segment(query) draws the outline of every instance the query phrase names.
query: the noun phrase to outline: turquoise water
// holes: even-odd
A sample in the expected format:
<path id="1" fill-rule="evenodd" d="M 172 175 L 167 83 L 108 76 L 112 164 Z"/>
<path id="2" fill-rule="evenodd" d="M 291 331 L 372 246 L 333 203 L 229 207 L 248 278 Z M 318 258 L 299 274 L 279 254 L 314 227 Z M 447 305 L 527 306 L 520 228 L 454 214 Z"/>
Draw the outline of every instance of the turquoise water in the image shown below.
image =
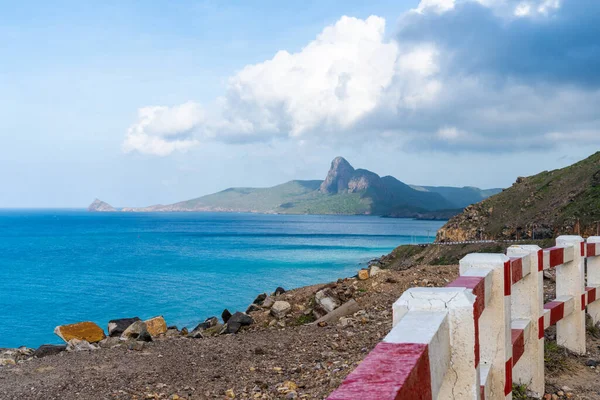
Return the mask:
<path id="1" fill-rule="evenodd" d="M 77 210 L 0 210 L 0 347 L 35 346 L 61 341 L 52 333 L 55 325 L 91 320 L 105 328 L 109 319 L 138 316 L 142 319 L 163 314 L 169 325 L 192 327 L 207 317 L 220 314 L 224 308 L 243 311 L 259 292 L 273 291 L 278 285 L 288 289 L 354 275 L 361 265 L 401 244 L 431 241 L 442 222 L 360 216 L 296 216 L 217 213 L 93 213 Z"/>

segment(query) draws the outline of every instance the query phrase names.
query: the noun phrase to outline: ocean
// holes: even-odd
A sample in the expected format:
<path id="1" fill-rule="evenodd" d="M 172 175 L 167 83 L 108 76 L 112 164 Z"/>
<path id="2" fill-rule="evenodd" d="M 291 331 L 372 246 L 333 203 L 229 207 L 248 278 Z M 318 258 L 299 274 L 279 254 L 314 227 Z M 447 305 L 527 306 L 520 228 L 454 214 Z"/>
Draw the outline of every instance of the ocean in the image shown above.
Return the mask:
<path id="1" fill-rule="evenodd" d="M 224 309 L 244 311 L 259 292 L 273 292 L 278 285 L 289 289 L 355 275 L 369 260 L 387 253 L 400 244 L 431 242 L 443 222 L 384 218 L 369 216 L 271 215 L 234 213 L 90 213 L 84 210 L 0 210 L 0 347 L 37 346 L 46 343 L 61 343 L 60 339 L 53 334 L 54 326 L 88 320 L 96 322 L 105 329 L 109 319 L 138 316 L 143 319 L 162 314 L 170 325 L 192 328 L 209 316 L 219 316 Z"/>

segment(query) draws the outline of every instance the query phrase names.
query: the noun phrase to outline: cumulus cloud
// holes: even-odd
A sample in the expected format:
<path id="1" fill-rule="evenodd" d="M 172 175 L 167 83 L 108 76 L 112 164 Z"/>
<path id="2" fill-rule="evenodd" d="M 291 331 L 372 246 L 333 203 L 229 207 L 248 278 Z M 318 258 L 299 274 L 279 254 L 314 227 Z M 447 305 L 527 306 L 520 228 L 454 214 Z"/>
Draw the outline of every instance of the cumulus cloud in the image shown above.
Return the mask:
<path id="1" fill-rule="evenodd" d="M 130 127 L 124 145 L 124 150 L 163 155 L 186 150 L 201 142 L 246 143 L 277 139 L 320 142 L 384 140 L 415 150 L 466 151 L 512 151 L 561 145 L 569 135 L 600 143 L 600 136 L 593 134 L 600 130 L 596 106 L 600 100 L 600 47 L 597 43 L 600 31 L 594 17 L 600 10 L 600 1 L 582 0 L 562 3 L 558 0 L 423 0 L 402 16 L 391 38 L 386 36 L 384 19 L 373 16 L 363 20 L 346 16 L 327 28 L 296 54 L 281 50 L 270 60 L 245 67 L 229 79 L 223 96 L 205 109 L 194 102 L 172 107 L 148 107 L 140 109 L 138 121 Z"/>

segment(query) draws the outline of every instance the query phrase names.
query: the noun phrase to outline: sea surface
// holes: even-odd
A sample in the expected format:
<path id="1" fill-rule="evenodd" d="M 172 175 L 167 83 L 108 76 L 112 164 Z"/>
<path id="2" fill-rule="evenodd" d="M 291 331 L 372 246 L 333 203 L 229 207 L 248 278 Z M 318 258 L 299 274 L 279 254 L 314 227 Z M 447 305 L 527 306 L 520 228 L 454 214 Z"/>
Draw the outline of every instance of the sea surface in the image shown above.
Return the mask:
<path id="1" fill-rule="evenodd" d="M 89 213 L 83 210 L 0 210 L 0 347 L 37 346 L 46 343 L 60 343 L 60 339 L 53 334 L 54 326 L 88 320 L 96 322 L 105 329 L 109 319 L 138 316 L 143 319 L 162 314 L 170 325 L 193 327 L 209 316 L 219 316 L 224 308 L 243 311 L 259 292 L 273 292 L 278 285 L 289 289 L 355 275 L 369 260 L 387 253 L 400 244 L 431 242 L 443 222 L 361 216 L 271 215 L 223 213 Z"/>

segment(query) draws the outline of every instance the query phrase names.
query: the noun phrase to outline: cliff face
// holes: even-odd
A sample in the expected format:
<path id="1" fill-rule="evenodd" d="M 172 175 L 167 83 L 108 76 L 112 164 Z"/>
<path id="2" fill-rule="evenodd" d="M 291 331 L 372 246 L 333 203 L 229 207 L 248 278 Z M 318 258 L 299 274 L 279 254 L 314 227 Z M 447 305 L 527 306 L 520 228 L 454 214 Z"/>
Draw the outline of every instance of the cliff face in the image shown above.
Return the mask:
<path id="1" fill-rule="evenodd" d="M 95 199 L 88 207 L 88 211 L 93 212 L 113 212 L 117 211 L 116 209 L 109 204 L 98 199 Z"/>
<path id="2" fill-rule="evenodd" d="M 553 237 L 562 234 L 580 234 L 586 236 L 597 234 L 598 222 L 600 218 L 600 151 L 588 158 L 568 167 L 552 171 L 546 171 L 530 177 L 521 177 L 508 189 L 479 203 L 467 207 L 464 212 L 450 219 L 447 224 L 438 231 L 436 241 L 454 241 L 492 239 L 537 239 Z"/>

